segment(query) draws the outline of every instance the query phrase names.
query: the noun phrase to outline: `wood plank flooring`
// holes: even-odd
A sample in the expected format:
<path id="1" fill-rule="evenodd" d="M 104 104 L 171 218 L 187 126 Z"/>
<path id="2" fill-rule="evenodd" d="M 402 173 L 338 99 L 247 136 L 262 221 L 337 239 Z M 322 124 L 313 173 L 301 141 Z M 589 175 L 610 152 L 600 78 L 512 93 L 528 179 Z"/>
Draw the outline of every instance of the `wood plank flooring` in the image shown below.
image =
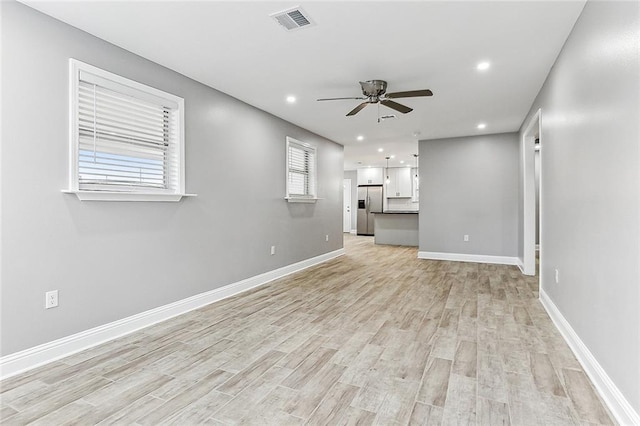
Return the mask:
<path id="1" fill-rule="evenodd" d="M 523 276 L 516 267 L 416 259 L 416 248 L 375 246 L 372 238 L 345 236 L 346 256 L 273 282 L 258 289 L 219 302 L 1 382 L 0 387 L 0 413 L 2 425 L 104 424 L 319 425 L 469 425 L 534 425 L 613 424 L 612 420 L 586 375 L 538 302 L 537 279 Z"/>

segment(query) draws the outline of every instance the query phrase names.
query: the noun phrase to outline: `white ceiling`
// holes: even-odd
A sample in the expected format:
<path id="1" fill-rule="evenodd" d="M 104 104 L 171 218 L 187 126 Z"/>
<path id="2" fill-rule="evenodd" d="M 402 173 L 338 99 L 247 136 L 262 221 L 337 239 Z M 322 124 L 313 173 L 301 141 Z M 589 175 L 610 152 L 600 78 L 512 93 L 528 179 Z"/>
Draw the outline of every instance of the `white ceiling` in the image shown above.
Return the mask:
<path id="1" fill-rule="evenodd" d="M 396 155 L 389 165 L 399 165 L 401 160 L 413 162 L 412 154 L 417 152 L 417 140 L 514 131 L 519 128 L 584 5 L 584 1 L 515 2 L 337 1 L 248 2 L 194 1 L 115 1 L 27 1 L 26 4 L 63 21 L 332 140 L 345 145 L 345 169 L 384 164 L 386 155 Z M 369 106 L 352 118 L 344 115 L 359 103 L 356 99 L 317 103 L 316 98 L 361 96 L 358 80 L 387 79 L 389 92 L 431 88 L 434 97 L 397 100 L 415 109 L 406 116 L 380 105 L 380 115 L 395 114 L 398 118 L 377 123 L 377 107 Z M 316 25 L 286 32 L 268 14 L 301 5 Z M 479 61 L 491 61 L 490 69 L 481 73 L 475 69 Z M 284 100 L 289 94 L 297 97 L 295 105 Z M 476 127 L 481 121 L 487 128 L 479 131 Z M 364 141 L 356 141 L 356 135 L 364 135 Z"/>

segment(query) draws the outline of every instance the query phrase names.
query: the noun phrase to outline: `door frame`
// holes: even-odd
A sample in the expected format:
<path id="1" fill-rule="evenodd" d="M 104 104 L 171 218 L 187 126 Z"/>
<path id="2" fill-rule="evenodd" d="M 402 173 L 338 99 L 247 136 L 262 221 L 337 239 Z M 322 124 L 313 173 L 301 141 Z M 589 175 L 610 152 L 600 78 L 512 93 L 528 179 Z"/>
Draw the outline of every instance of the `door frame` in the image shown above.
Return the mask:
<path id="1" fill-rule="evenodd" d="M 542 166 L 542 157 L 543 148 L 541 109 L 538 109 L 529 121 L 522 135 L 523 185 L 523 221 L 522 225 L 523 233 L 523 256 L 521 269 L 524 275 L 534 276 L 536 272 L 536 266 L 535 262 L 536 248 L 535 236 L 536 228 L 536 205 L 535 174 L 535 139 L 537 134 L 539 139 L 540 151 L 540 165 Z M 540 206 L 542 198 L 542 168 L 540 166 Z M 539 221 L 541 231 L 542 228 L 542 209 L 540 207 Z M 542 232 L 540 232 L 540 246 L 543 247 L 542 238 Z"/>
<path id="2" fill-rule="evenodd" d="M 352 197 L 352 179 L 343 179 L 343 233 L 351 233 L 352 229 L 353 202 Z M 349 204 L 347 207 L 347 197 Z"/>

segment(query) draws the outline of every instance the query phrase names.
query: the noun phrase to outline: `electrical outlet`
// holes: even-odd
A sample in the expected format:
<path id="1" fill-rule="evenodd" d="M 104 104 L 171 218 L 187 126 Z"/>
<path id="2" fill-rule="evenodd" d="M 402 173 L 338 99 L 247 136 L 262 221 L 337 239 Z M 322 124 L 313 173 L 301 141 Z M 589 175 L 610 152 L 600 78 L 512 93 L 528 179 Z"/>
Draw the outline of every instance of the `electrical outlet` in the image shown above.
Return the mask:
<path id="1" fill-rule="evenodd" d="M 464 242 L 468 242 L 469 240 L 469 235 L 465 234 L 463 238 Z"/>
<path id="2" fill-rule="evenodd" d="M 329 239 L 329 235 L 327 234 L 325 237 L 325 241 L 327 241 L 328 243 Z"/>
<path id="3" fill-rule="evenodd" d="M 270 253 L 271 255 L 275 255 L 276 251 L 276 246 L 271 246 L 271 250 Z"/>
<path id="4" fill-rule="evenodd" d="M 559 282 L 559 270 L 557 269 L 555 269 L 555 283 L 558 284 Z"/>
<path id="5" fill-rule="evenodd" d="M 45 293 L 45 309 L 48 309 L 53 308 L 58 306 L 58 290 L 54 290 Z"/>

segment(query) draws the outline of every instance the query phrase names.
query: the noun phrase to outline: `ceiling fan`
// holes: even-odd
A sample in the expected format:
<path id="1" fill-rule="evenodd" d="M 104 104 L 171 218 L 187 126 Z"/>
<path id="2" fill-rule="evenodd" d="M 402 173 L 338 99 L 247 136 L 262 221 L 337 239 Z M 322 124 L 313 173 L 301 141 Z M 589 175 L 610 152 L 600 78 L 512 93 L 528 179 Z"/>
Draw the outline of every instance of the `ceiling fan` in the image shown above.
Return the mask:
<path id="1" fill-rule="evenodd" d="M 399 112 L 405 114 L 411 112 L 413 109 L 391 100 L 391 99 L 415 97 L 432 96 L 432 91 L 428 89 L 389 93 L 386 93 L 387 86 L 387 82 L 383 80 L 371 80 L 367 81 L 360 81 L 363 97 L 324 98 L 316 100 L 318 101 L 345 100 L 355 99 L 364 101 L 348 113 L 345 116 L 353 116 L 370 104 L 382 104 Z"/>

